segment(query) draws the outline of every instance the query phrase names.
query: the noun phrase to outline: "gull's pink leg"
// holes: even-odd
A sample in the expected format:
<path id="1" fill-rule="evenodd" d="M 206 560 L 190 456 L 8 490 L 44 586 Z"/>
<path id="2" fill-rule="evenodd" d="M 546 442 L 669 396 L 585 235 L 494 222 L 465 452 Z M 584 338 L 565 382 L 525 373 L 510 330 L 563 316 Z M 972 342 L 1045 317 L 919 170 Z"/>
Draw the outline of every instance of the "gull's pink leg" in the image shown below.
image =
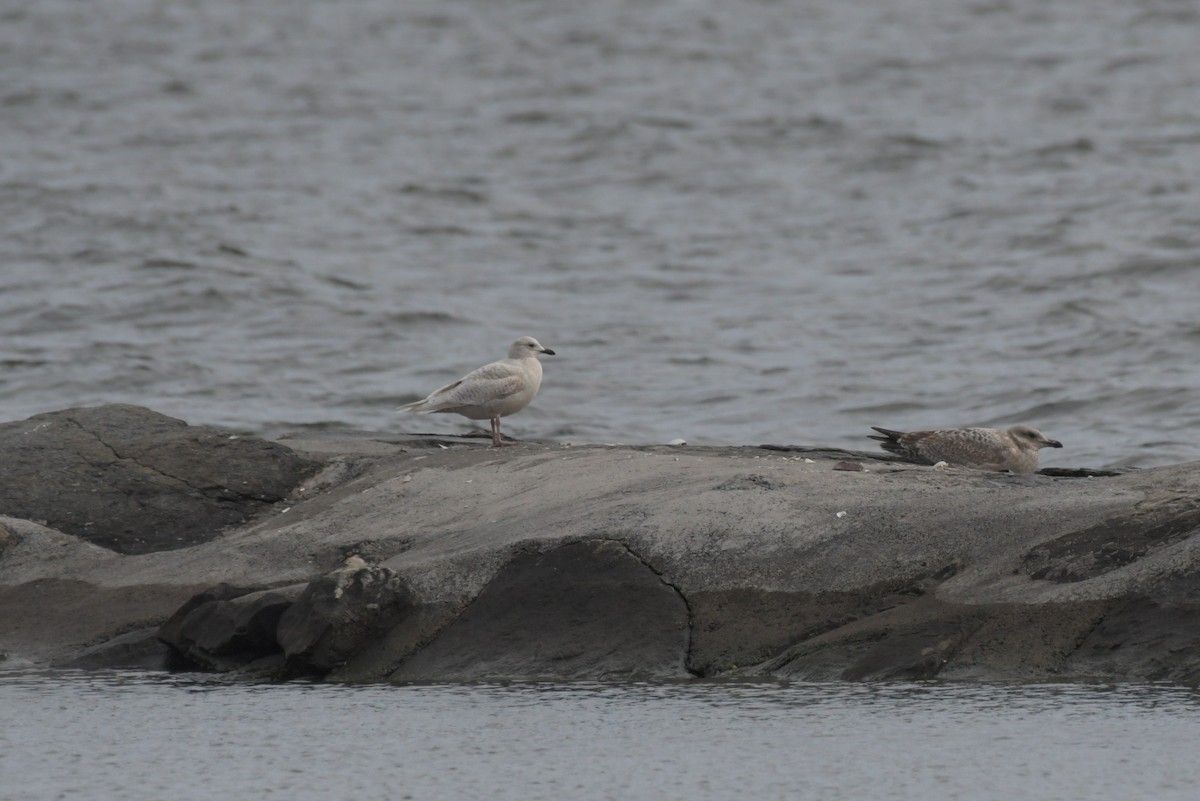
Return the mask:
<path id="1" fill-rule="evenodd" d="M 492 418 L 493 447 L 501 447 L 518 444 L 514 442 L 505 442 L 502 438 L 500 428 L 500 418 Z"/>

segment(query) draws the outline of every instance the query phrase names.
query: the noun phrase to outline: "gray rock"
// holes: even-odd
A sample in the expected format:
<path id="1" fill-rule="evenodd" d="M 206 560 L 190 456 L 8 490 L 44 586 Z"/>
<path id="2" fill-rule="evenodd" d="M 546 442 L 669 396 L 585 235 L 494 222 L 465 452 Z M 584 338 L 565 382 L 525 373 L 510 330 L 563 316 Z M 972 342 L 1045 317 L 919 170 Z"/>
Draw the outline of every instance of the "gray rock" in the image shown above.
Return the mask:
<path id="1" fill-rule="evenodd" d="M 245 588 L 295 586 L 298 594 L 275 628 L 276 648 L 256 663 L 280 665 L 285 647 L 292 663 L 341 681 L 771 675 L 811 679 L 1154 680 L 1200 684 L 1200 463 L 1104 476 L 1088 471 L 1022 476 L 904 465 L 844 452 L 747 448 L 569 447 L 524 444 L 499 450 L 448 438 L 377 443 L 359 439 L 288 442 L 293 450 L 328 461 L 322 476 L 297 490 L 290 508 L 277 506 L 214 539 L 171 551 L 121 555 L 26 521 L 3 520 L 17 535 L 0 557 L 0 649 L 20 658 L 60 661 L 113 637 L 162 621 L 198 590 L 221 581 Z M 229 633 L 257 626 L 249 599 L 217 593 L 164 628 L 164 637 L 221 668 L 270 649 L 266 623 L 250 648 Z M 310 581 L 357 552 L 378 564 Z M 846 458 L 864 466 L 859 472 L 832 469 Z"/>
<path id="2" fill-rule="evenodd" d="M 301 592 L 300 585 L 280 590 L 249 590 L 223 584 L 194 596 L 164 623 L 158 633 L 159 640 L 168 645 L 182 658 L 192 665 L 211 670 L 232 670 L 277 654 L 281 650 L 276 638 L 276 631 L 280 618 Z"/>
<path id="3" fill-rule="evenodd" d="M 394 681 L 506 679 L 576 679 L 685 678 L 689 638 L 688 609 L 683 597 L 624 545 L 607 539 L 562 545 L 542 553 L 522 553 L 507 563 L 453 623 L 389 677 Z"/>
<path id="4" fill-rule="evenodd" d="M 2 557 L 4 552 L 9 546 L 17 541 L 17 535 L 5 526 L 0 525 L 0 557 Z"/>
<path id="5" fill-rule="evenodd" d="M 158 638 L 159 627 L 154 626 L 135 630 L 83 649 L 71 658 L 57 665 L 57 667 L 86 670 L 113 669 L 167 670 L 172 665 L 170 648 Z"/>
<path id="6" fill-rule="evenodd" d="M 22 421 L 0 425 L 0 514 L 33 520 L 121 553 L 132 554 L 187 547 L 214 538 L 225 528 L 241 524 L 283 498 L 319 465 L 279 444 L 204 427 L 196 427 L 137 406 L 111 405 L 41 414 Z"/>
<path id="7" fill-rule="evenodd" d="M 1131 564 L 1161 548 L 1186 540 L 1200 530 L 1200 497 L 1165 493 L 1159 496 L 1150 495 L 1127 510 L 1107 518 L 1097 524 L 1049 541 L 1031 549 L 1022 559 L 1021 570 L 1032 578 L 1064 583 L 1075 582 L 1102 575 L 1125 565 Z"/>
<path id="8" fill-rule="evenodd" d="M 360 558 L 351 558 L 346 566 L 313 580 L 283 615 L 278 626 L 277 638 L 290 664 L 322 674 L 346 663 L 370 642 L 401 621 L 413 607 L 413 594 L 402 578 L 386 567 L 366 565 Z"/>

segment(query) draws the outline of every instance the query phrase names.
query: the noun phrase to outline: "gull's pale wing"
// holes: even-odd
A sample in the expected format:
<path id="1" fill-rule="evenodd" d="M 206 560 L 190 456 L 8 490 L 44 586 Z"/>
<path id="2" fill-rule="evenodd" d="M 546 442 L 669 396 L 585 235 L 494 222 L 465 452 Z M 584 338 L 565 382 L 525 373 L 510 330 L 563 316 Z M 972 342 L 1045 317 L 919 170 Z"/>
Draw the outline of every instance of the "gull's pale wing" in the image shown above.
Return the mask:
<path id="1" fill-rule="evenodd" d="M 448 410 L 458 407 L 476 406 L 489 402 L 497 401 L 521 391 L 525 383 L 523 374 L 518 367 L 509 362 L 499 361 L 484 366 L 468 374 L 458 381 L 441 388 L 433 393 L 423 402 L 429 411 Z"/>

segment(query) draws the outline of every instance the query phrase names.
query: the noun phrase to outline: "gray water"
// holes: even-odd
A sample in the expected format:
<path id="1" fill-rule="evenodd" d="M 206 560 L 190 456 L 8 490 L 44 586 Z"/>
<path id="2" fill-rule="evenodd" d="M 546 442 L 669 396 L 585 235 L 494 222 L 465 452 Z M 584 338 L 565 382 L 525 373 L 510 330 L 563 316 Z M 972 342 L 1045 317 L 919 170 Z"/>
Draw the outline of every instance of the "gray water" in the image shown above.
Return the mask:
<path id="1" fill-rule="evenodd" d="M 1011 801 L 1176 801 L 1194 801 L 1200 781 L 1200 693 L 1165 687 L 742 684 L 385 686 L 223 685 L 181 675 L 80 673 L 0 672 L 0 797 L 6 801 L 256 798 L 466 801 L 521 801 L 803 799 L 818 801 Z"/>
<path id="2" fill-rule="evenodd" d="M 215 3 L 198 0 L 6 1 L 0 20 L 0 401 L 4 420 L 76 404 L 134 401 L 189 420 L 272 434 L 299 428 L 465 431 L 460 419 L 398 417 L 393 408 L 501 355 L 514 337 L 530 333 L 561 354 L 548 361 L 542 395 L 505 428 L 519 437 L 585 442 L 791 443 L 865 447 L 868 428 L 1031 422 L 1068 446 L 1045 459 L 1049 465 L 1153 465 L 1200 458 L 1200 320 L 1200 11 L 1173 0 L 823 0 L 731 3 L 707 0 L 570 3 L 545 0 L 373 0 Z"/>

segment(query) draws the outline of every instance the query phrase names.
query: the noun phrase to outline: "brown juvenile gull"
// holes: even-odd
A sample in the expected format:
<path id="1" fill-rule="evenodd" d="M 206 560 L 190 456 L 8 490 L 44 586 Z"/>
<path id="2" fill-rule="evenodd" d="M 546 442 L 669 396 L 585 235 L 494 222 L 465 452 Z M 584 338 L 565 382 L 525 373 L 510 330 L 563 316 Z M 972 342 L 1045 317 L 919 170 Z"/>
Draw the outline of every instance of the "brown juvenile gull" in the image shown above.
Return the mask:
<path id="1" fill-rule="evenodd" d="M 520 411 L 534 398 L 540 386 L 543 368 L 537 358 L 539 354 L 554 355 L 554 351 L 544 347 L 534 337 L 522 336 L 513 343 L 506 358 L 476 369 L 457 381 L 438 389 L 422 400 L 402 406 L 399 410 L 420 413 L 456 413 L 473 420 L 490 419 L 493 445 L 497 447 L 503 444 L 500 433 L 500 418 Z"/>
<path id="2" fill-rule="evenodd" d="M 1027 474 L 1038 470 L 1038 450 L 1043 447 L 1062 448 L 1062 443 L 1047 438 L 1037 429 L 1024 425 L 1017 425 L 1006 430 L 987 428 L 969 428 L 902 432 L 876 427 L 871 428 L 885 436 L 869 436 L 880 443 L 880 448 L 919 463 L 934 464 L 941 462 L 981 469 Z"/>

